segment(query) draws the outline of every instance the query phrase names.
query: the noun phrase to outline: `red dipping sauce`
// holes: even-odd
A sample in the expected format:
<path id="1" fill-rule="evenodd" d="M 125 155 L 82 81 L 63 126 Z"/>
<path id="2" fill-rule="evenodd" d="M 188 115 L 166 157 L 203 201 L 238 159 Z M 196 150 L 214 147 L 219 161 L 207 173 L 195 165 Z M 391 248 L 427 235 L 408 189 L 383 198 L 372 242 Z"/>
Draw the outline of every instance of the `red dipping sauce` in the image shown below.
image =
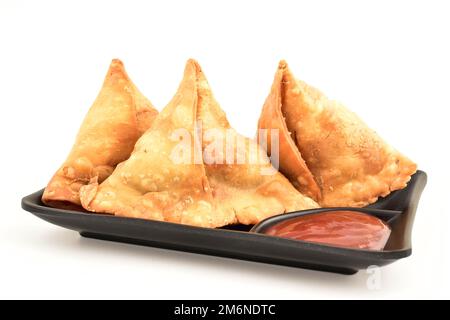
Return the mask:
<path id="1" fill-rule="evenodd" d="M 309 214 L 286 220 L 278 223 L 268 228 L 264 233 L 270 235 L 304 241 L 321 243 L 335 246 L 371 250 L 382 250 L 386 244 L 391 232 L 390 228 L 381 220 L 373 216 L 364 213 L 352 211 L 330 211 L 319 213 Z"/>

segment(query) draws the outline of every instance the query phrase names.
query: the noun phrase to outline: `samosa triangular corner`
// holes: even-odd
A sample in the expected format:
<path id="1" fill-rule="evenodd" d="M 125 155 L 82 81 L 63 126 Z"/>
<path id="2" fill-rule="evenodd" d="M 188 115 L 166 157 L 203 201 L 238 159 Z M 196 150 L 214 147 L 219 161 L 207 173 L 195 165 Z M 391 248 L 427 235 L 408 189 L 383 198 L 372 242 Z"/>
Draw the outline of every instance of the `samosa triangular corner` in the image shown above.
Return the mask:
<path id="1" fill-rule="evenodd" d="M 282 59 L 279 61 L 278 68 L 279 70 L 283 70 L 288 69 L 288 64 L 286 60 Z"/>
<path id="2" fill-rule="evenodd" d="M 121 60 L 116 58 L 112 60 L 109 68 L 108 75 L 105 79 L 103 87 L 112 87 L 117 86 L 117 90 L 121 91 L 123 90 L 128 91 L 131 95 L 136 114 L 138 126 L 138 129 L 141 135 L 149 128 L 158 113 L 156 109 L 153 105 L 141 92 L 127 74 L 124 64 Z"/>

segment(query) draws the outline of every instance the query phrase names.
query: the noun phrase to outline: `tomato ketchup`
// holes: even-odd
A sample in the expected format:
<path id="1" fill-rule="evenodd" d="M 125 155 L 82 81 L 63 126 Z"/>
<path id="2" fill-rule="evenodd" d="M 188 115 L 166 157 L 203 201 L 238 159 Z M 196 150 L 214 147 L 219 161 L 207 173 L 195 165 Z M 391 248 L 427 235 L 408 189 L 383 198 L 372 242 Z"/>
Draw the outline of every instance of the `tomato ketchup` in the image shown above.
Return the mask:
<path id="1" fill-rule="evenodd" d="M 329 212 L 314 213 L 285 220 L 274 225 L 268 228 L 264 233 L 270 235 L 304 241 L 321 243 L 335 246 L 371 250 L 382 250 L 386 244 L 391 231 L 388 225 L 381 220 L 375 217 L 361 212 L 351 211 L 327 211 Z"/>

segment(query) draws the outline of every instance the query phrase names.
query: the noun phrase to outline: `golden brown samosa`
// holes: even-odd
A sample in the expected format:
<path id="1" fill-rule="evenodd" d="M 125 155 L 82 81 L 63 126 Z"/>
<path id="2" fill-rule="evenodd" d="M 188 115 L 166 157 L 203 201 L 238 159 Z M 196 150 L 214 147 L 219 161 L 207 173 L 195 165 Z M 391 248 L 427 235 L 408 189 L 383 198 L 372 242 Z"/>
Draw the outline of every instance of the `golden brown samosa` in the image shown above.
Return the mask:
<path id="1" fill-rule="evenodd" d="M 329 99 L 316 89 L 301 81 L 296 80 L 285 62 L 281 61 L 279 65 L 271 92 L 265 103 L 259 122 L 259 128 L 285 127 L 286 141 L 280 140 L 280 160 L 280 169 L 292 181 L 310 181 L 311 173 L 320 189 L 319 202 L 320 206 L 350 206 L 361 207 L 374 202 L 381 196 L 385 196 L 392 191 L 405 187 L 411 176 L 416 170 L 416 165 L 385 142 L 358 117 L 342 105 Z M 311 186 L 311 192 L 315 194 L 316 186 L 312 183 L 297 184 L 299 191 Z M 289 161 L 295 157 L 301 165 Z M 278 114 L 275 119 L 272 114 Z M 304 159 L 306 167 L 302 164 Z"/>
<path id="2" fill-rule="evenodd" d="M 205 164 L 203 154 L 213 143 L 222 141 L 203 141 L 202 128 L 215 130 L 218 134 L 229 128 L 227 120 L 212 96 L 208 85 L 197 62 L 189 60 L 185 68 L 184 77 L 174 98 L 156 119 L 152 127 L 136 143 L 135 149 L 129 159 L 117 166 L 112 175 L 101 184 L 91 184 L 82 188 L 81 193 L 82 205 L 89 211 L 108 213 L 123 216 L 158 220 L 204 227 L 218 227 L 240 222 L 248 224 L 255 223 L 268 216 L 290 211 L 310 208 L 318 206 L 314 201 L 302 195 L 279 173 L 261 177 L 260 165 L 253 166 L 249 163 L 243 164 Z M 261 166 L 271 166 L 266 158 L 267 162 Z M 232 131 L 231 136 L 238 135 Z M 179 148 L 184 143 L 184 148 Z"/>
<path id="3" fill-rule="evenodd" d="M 112 173 L 116 165 L 129 157 L 137 140 L 150 126 L 158 112 L 154 109 L 152 105 L 139 91 L 128 76 L 121 61 L 115 58 L 111 63 L 100 92 L 84 119 L 70 153 L 64 163 L 55 174 L 45 189 L 42 200 L 47 205 L 63 208 L 76 208 L 81 205 L 79 194 L 80 187 L 94 181 L 102 182 Z"/>

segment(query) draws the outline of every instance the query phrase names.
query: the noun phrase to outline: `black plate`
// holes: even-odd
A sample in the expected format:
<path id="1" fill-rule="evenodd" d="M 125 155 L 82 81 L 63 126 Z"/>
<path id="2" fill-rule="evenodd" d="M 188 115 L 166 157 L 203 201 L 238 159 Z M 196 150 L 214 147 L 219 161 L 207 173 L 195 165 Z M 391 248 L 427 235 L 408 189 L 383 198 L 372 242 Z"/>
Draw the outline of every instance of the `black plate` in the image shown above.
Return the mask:
<path id="1" fill-rule="evenodd" d="M 22 198 L 22 208 L 42 219 L 59 226 L 77 231 L 85 237 L 143 245 L 246 260 L 346 274 L 353 274 L 372 265 L 382 266 L 411 255 L 411 232 L 415 214 L 421 193 L 426 183 L 426 174 L 419 170 L 411 179 L 406 188 L 392 193 L 388 196 L 367 207 L 372 208 L 396 210 L 403 211 L 397 218 L 387 220 L 392 229 L 391 235 L 384 251 L 373 251 L 342 248 L 269 236 L 249 231 L 250 227 L 244 226 L 237 226 L 218 229 L 201 228 L 171 223 L 80 212 L 69 210 L 64 210 L 47 207 L 41 202 L 42 190 Z"/>

